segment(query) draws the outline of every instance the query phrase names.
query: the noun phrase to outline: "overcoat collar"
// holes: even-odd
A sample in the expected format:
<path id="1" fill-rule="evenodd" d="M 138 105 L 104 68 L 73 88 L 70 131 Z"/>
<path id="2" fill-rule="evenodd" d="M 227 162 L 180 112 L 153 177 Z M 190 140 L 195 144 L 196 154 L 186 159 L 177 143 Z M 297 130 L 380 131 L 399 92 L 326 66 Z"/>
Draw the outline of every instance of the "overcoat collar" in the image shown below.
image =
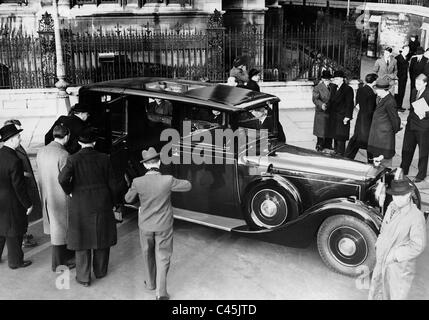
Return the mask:
<path id="1" fill-rule="evenodd" d="M 4 145 L 1 149 L 1 150 L 5 150 L 4 151 L 9 153 L 12 154 L 16 155 L 16 150 L 13 149 L 9 147 Z"/>
<path id="2" fill-rule="evenodd" d="M 50 145 L 57 148 L 63 149 L 65 150 L 64 144 L 63 146 L 61 143 L 59 143 L 54 140 L 55 141 L 50 142 L 49 146 Z"/>

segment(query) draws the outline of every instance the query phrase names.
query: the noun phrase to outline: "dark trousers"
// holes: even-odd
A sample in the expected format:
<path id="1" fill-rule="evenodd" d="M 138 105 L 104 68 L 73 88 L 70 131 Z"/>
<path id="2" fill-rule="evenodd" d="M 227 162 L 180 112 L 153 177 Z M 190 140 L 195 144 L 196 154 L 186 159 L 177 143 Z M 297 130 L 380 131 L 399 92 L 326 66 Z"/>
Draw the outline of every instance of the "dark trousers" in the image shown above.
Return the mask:
<path id="1" fill-rule="evenodd" d="M 74 251 L 68 250 L 66 245 L 52 245 L 52 271 L 56 271 L 57 267 L 61 265 L 66 265 L 70 260 L 74 259 L 75 253 Z"/>
<path id="2" fill-rule="evenodd" d="M 108 266 L 110 251 L 110 246 L 109 248 L 88 250 L 75 251 L 76 261 L 76 279 L 81 282 L 91 282 L 91 260 L 94 274 L 96 278 L 102 278 L 107 274 Z"/>
<path id="3" fill-rule="evenodd" d="M 366 149 L 366 146 L 362 143 L 357 140 L 357 136 L 353 134 L 353 137 L 349 140 L 345 153 L 345 157 L 349 158 L 350 159 L 355 159 L 357 152 L 358 154 L 359 149 Z M 367 161 L 370 163 L 372 161 L 373 155 L 369 152 L 367 150 Z"/>
<path id="4" fill-rule="evenodd" d="M 334 139 L 334 150 L 337 154 L 342 155 L 344 155 L 345 151 L 345 141 L 343 140 L 338 140 Z"/>
<path id="5" fill-rule="evenodd" d="M 332 138 L 329 138 L 317 137 L 316 149 L 318 150 L 327 149 L 332 149 Z"/>
<path id="6" fill-rule="evenodd" d="M 414 153 L 417 145 L 419 148 L 418 173 L 416 178 L 423 179 L 426 177 L 428 164 L 429 146 L 429 137 L 428 139 L 429 132 L 422 130 L 411 130 L 407 125 L 404 135 L 403 145 L 402 152 L 402 161 L 400 166 L 403 170 L 406 175 L 408 174 L 410 165 L 411 165 Z"/>
<path id="7" fill-rule="evenodd" d="M 144 281 L 147 288 L 150 289 L 156 288 L 156 296 L 167 296 L 167 275 L 170 264 L 170 260 L 173 250 L 173 228 L 167 229 L 169 230 L 158 232 L 151 232 L 140 229 L 140 239 L 143 257 L 144 267 Z"/>
<path id="8" fill-rule="evenodd" d="M 22 248 L 23 236 L 8 237 L 0 236 L 0 259 L 3 252 L 5 244 L 6 244 L 8 251 L 8 263 L 9 267 L 17 267 L 23 263 L 23 259 L 24 255 Z"/>
<path id="9" fill-rule="evenodd" d="M 402 107 L 403 101 L 405 94 L 407 79 L 408 78 L 399 78 L 398 81 L 398 93 L 396 96 L 397 107 L 399 108 Z"/>

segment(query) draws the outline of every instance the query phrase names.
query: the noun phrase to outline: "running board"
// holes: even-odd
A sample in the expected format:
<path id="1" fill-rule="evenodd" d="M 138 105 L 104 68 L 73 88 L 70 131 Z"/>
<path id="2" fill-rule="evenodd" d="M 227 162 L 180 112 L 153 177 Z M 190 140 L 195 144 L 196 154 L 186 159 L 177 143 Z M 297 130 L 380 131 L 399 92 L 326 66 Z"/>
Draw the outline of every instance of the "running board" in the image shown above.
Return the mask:
<path id="1" fill-rule="evenodd" d="M 213 215 L 177 208 L 173 208 L 173 214 L 176 219 L 194 223 L 210 227 L 227 231 L 231 231 L 232 229 L 240 227 L 247 226 L 245 220 L 231 218 Z"/>

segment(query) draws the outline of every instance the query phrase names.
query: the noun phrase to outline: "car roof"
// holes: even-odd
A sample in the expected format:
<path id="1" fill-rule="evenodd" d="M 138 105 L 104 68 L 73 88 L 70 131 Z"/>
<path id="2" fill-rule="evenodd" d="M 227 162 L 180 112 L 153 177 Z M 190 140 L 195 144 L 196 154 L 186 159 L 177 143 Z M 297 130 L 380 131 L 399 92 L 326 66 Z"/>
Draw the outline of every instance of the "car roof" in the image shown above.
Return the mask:
<path id="1" fill-rule="evenodd" d="M 83 86 L 78 93 L 80 94 L 86 91 L 96 91 L 100 92 L 138 95 L 186 102 L 194 104 L 203 104 L 206 106 L 228 111 L 237 111 L 250 108 L 255 105 L 268 101 L 279 101 L 279 97 L 269 94 L 231 86 L 198 81 L 193 81 L 177 79 L 145 77 L 139 77 L 137 78 L 132 78 L 104 81 Z"/>

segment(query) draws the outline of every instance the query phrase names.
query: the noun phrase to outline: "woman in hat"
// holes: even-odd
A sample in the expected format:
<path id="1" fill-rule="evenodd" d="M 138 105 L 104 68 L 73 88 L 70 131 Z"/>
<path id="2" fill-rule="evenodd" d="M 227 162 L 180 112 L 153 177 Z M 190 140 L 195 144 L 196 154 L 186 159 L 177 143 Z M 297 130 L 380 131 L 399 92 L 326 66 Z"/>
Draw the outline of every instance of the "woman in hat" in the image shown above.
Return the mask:
<path id="1" fill-rule="evenodd" d="M 392 181 L 387 193 L 392 195 L 393 200 L 388 207 L 382 223 L 380 234 L 376 243 L 376 264 L 373 273 L 369 295 L 369 299 L 381 300 L 406 299 L 409 293 L 413 279 L 415 274 L 417 257 L 422 253 L 426 245 L 426 226 L 425 219 L 423 214 L 412 201 L 411 196 L 413 188 L 409 180 L 399 179 Z"/>
<path id="2" fill-rule="evenodd" d="M 249 77 L 248 73 L 246 69 L 246 61 L 245 57 L 240 57 L 235 59 L 233 63 L 233 67 L 230 71 L 230 73 L 229 77 L 235 77 L 238 84 L 237 86 L 242 87 L 249 81 Z"/>
<path id="3" fill-rule="evenodd" d="M 396 109 L 396 102 L 394 97 L 389 93 L 390 84 L 388 80 L 383 78 L 378 78 L 374 87 L 377 95 L 380 99 L 377 105 L 373 115 L 371 126 L 369 134 L 367 151 L 372 154 L 374 158 L 378 158 L 379 156 L 383 156 L 381 164 L 388 167 L 392 166 L 392 159 L 395 154 L 395 135 L 401 128 L 401 122 Z"/>
<path id="4" fill-rule="evenodd" d="M 332 149 L 332 139 L 328 138 L 329 114 L 327 111 L 328 107 L 328 103 L 331 97 L 331 93 L 335 91 L 335 86 L 331 82 L 332 77 L 330 71 L 326 70 L 323 70 L 321 76 L 321 81 L 314 87 L 312 96 L 312 100 L 315 105 L 315 113 L 313 129 L 313 134 L 317 137 L 316 150 L 321 151 L 326 148 L 328 149 Z"/>
<path id="5" fill-rule="evenodd" d="M 260 79 L 260 71 L 256 69 L 251 69 L 249 72 L 249 80 L 247 83 L 246 88 L 255 91 L 260 92 L 260 88 L 258 84 L 258 83 Z"/>

